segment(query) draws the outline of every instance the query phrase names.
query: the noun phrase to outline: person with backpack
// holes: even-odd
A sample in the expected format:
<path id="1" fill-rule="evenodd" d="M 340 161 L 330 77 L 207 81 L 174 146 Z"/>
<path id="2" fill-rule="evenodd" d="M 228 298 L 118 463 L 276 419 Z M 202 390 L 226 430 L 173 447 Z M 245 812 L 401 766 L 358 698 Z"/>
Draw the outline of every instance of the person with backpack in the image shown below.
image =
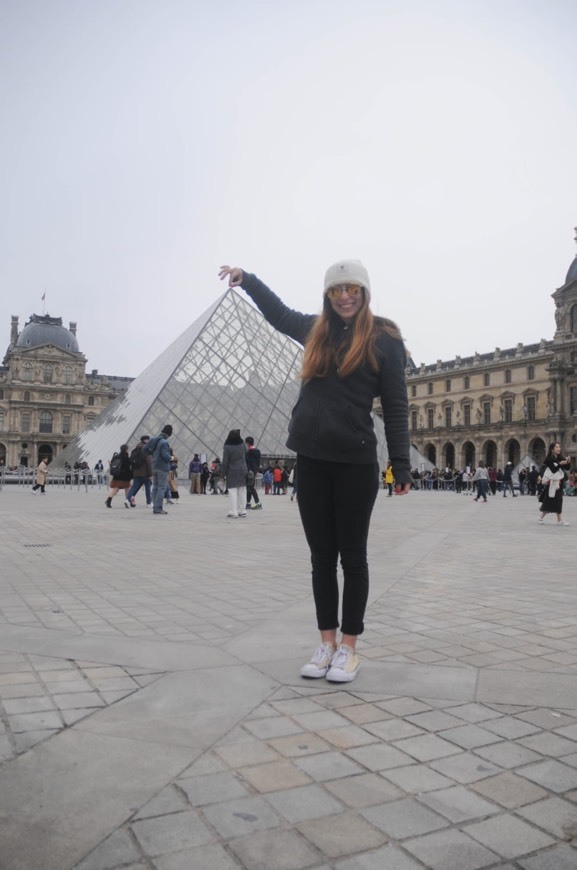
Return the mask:
<path id="1" fill-rule="evenodd" d="M 246 436 L 245 441 L 247 451 L 246 455 L 247 473 L 247 482 L 246 510 L 251 509 L 251 498 L 255 500 L 252 509 L 262 509 L 262 505 L 259 498 L 256 488 L 256 478 L 260 469 L 261 455 L 261 450 L 254 446 L 254 436 Z"/>
<path id="2" fill-rule="evenodd" d="M 105 502 L 106 508 L 111 508 L 112 499 L 121 488 L 126 492 L 130 487 L 130 482 L 132 478 L 132 473 L 129 454 L 129 449 L 127 443 L 120 446 L 120 452 L 114 454 L 111 460 L 109 469 L 110 479 L 108 494 Z"/>
<path id="3" fill-rule="evenodd" d="M 168 479 L 171 462 L 171 450 L 167 439 L 172 435 L 173 430 L 171 425 L 167 424 L 163 428 L 160 434 L 149 441 L 145 448 L 145 454 L 152 456 L 152 475 L 153 479 L 152 486 L 153 514 L 167 514 L 163 507 L 163 502 L 168 483 Z"/>
<path id="4" fill-rule="evenodd" d="M 150 455 L 146 455 L 144 451 L 146 446 L 150 440 L 150 436 L 145 435 L 140 438 L 139 444 L 132 451 L 130 455 L 130 460 L 132 472 L 132 484 L 126 495 L 124 502 L 125 508 L 136 507 L 135 497 L 144 485 L 147 507 L 152 504 L 151 490 L 152 460 Z"/>

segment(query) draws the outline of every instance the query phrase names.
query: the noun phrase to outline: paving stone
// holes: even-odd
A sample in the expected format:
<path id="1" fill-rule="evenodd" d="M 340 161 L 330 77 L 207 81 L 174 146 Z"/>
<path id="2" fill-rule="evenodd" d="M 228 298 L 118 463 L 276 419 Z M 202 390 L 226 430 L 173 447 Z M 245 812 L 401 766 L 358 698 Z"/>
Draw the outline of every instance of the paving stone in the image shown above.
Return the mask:
<path id="1" fill-rule="evenodd" d="M 546 731 L 527 737 L 518 739 L 518 743 L 544 756 L 561 757 L 573 753 L 577 751 L 577 743 L 564 737 L 557 733 L 550 731 Z"/>
<path id="2" fill-rule="evenodd" d="M 182 793 L 172 785 L 166 787 L 157 795 L 145 804 L 137 813 L 134 818 L 137 820 L 170 814 L 188 809 L 188 806 Z"/>
<path id="3" fill-rule="evenodd" d="M 434 732 L 459 726 L 463 724 L 462 720 L 452 715 L 441 710 L 433 710 L 424 712 L 418 714 L 407 716 L 407 721 L 426 731 Z"/>
<path id="4" fill-rule="evenodd" d="M 403 846 L 411 852 L 432 870 L 477 870 L 495 863 L 498 859 L 497 855 L 480 844 L 463 832 L 455 830 L 448 830 L 433 833 L 417 839 L 404 842 Z"/>
<path id="5" fill-rule="evenodd" d="M 54 703 L 50 697 L 42 695 L 30 698 L 7 699 L 2 702 L 5 710 L 8 715 L 13 715 L 30 713 L 47 711 L 51 711 L 55 709 Z"/>
<path id="6" fill-rule="evenodd" d="M 149 855 L 153 857 L 207 843 L 214 839 L 213 835 L 201 820 L 196 812 L 186 811 L 160 817 L 132 822 L 131 828 L 144 851 Z"/>
<path id="7" fill-rule="evenodd" d="M 245 722 L 244 727 L 252 734 L 261 739 L 267 740 L 272 738 L 302 733 L 304 729 L 287 717 L 281 716 Z"/>
<path id="8" fill-rule="evenodd" d="M 517 714 L 518 718 L 528 722 L 542 729 L 557 729 L 566 726 L 576 724 L 574 718 L 563 713 L 545 708 L 540 708 L 528 711 Z"/>
<path id="9" fill-rule="evenodd" d="M 572 803 L 557 797 L 551 797 L 517 810 L 517 814 L 562 840 L 572 840 L 577 837 L 577 807 Z"/>
<path id="10" fill-rule="evenodd" d="M 412 698 L 405 697 L 393 699 L 388 701 L 378 702 L 377 706 L 390 713 L 395 716 L 405 717 L 427 711 L 431 709 L 429 705 L 419 700 Z"/>
<path id="11" fill-rule="evenodd" d="M 75 866 L 75 870 L 106 870 L 133 862 L 139 862 L 141 856 L 126 829 L 119 829 L 106 839 L 87 856 Z"/>
<path id="12" fill-rule="evenodd" d="M 338 861 L 334 865 L 337 870 L 422 870 L 422 864 L 417 864 L 413 859 L 392 844 L 388 844 L 374 851 Z"/>
<path id="13" fill-rule="evenodd" d="M 480 747 L 475 750 L 475 754 L 503 768 L 515 768 L 522 765 L 542 760 L 540 755 L 515 742 L 508 741 L 504 741 L 499 743 L 484 747 Z"/>
<path id="14" fill-rule="evenodd" d="M 316 700 L 317 703 L 330 709 L 338 709 L 351 706 L 359 706 L 360 702 L 358 698 L 343 692 L 333 692 L 320 695 Z"/>
<path id="15" fill-rule="evenodd" d="M 365 730 L 376 737 L 385 741 L 390 741 L 424 734 L 424 730 L 402 719 L 393 718 L 388 720 L 375 723 L 366 723 Z"/>
<path id="16" fill-rule="evenodd" d="M 481 746 L 489 745 L 493 743 L 501 741 L 501 737 L 489 732 L 485 729 L 473 724 L 469 724 L 440 732 L 439 737 L 448 740 L 465 749 L 474 749 Z"/>
<path id="17" fill-rule="evenodd" d="M 14 736 L 15 745 L 17 753 L 22 753 L 39 743 L 58 733 L 60 729 L 55 729 L 53 730 L 27 731 L 27 732 L 16 734 Z M 2 754 L 2 743 L 0 743 L 0 758 Z M 10 753 L 7 757 L 11 757 Z"/>
<path id="18" fill-rule="evenodd" d="M 305 773 L 288 760 L 280 760 L 250 767 L 240 768 L 239 773 L 253 788 L 262 793 L 292 788 L 307 784 L 311 780 Z"/>
<path id="19" fill-rule="evenodd" d="M 500 772 L 500 769 L 495 765 L 480 758 L 476 754 L 462 752 L 459 755 L 432 761 L 430 765 L 434 770 L 463 784 L 471 783 Z"/>
<path id="20" fill-rule="evenodd" d="M 76 694 L 56 694 L 52 696 L 55 703 L 60 710 L 67 710 L 85 708 L 98 708 L 106 705 L 96 692 L 83 692 Z"/>
<path id="21" fill-rule="evenodd" d="M 155 870 L 198 870 L 231 870 L 238 870 L 238 862 L 229 855 L 221 845 L 215 844 L 209 844 L 167 855 L 155 859 L 154 864 Z"/>
<path id="22" fill-rule="evenodd" d="M 275 830 L 257 832 L 246 837 L 230 841 L 229 846 L 242 862 L 242 866 L 257 870 L 301 870 L 318 864 L 319 860 L 318 852 L 300 835 L 295 831 Z"/>
<path id="23" fill-rule="evenodd" d="M 444 816 L 452 822 L 457 823 L 492 815 L 500 811 L 497 807 L 468 790 L 462 786 L 455 786 L 449 788 L 431 792 L 418 796 L 418 800 L 436 812 Z"/>
<path id="24" fill-rule="evenodd" d="M 519 862 L 519 866 L 524 870 L 577 870 L 577 852 L 569 846 L 565 845 L 557 845 L 550 849 L 540 852 L 536 855 L 529 858 L 524 859 Z"/>
<path id="25" fill-rule="evenodd" d="M 230 766 L 236 768 L 276 760 L 278 759 L 278 754 L 264 742 L 252 739 L 240 743 L 224 744 L 220 744 L 216 746 L 214 751 Z"/>
<path id="26" fill-rule="evenodd" d="M 577 788 L 577 770 L 558 761 L 554 760 L 546 760 L 522 768 L 517 771 L 519 775 L 536 783 L 554 792 L 559 793 L 572 789 Z"/>
<path id="27" fill-rule="evenodd" d="M 472 784 L 471 788 L 476 792 L 488 798 L 506 809 L 514 809 L 538 800 L 546 795 L 542 788 L 509 770 L 497 775 Z"/>
<path id="28" fill-rule="evenodd" d="M 365 772 L 362 768 L 351 759 L 336 752 L 328 752 L 319 755 L 309 756 L 300 758 L 295 761 L 299 768 L 315 780 L 322 782 L 347 776 L 359 774 Z"/>
<path id="29" fill-rule="evenodd" d="M 268 741 L 269 746 L 273 748 L 279 754 L 286 757 L 299 757 L 316 754 L 326 751 L 330 751 L 333 747 L 319 736 L 309 732 L 304 732 L 297 735 L 272 739 Z M 266 758 L 265 760 L 272 760 L 272 758 Z"/>
<path id="30" fill-rule="evenodd" d="M 261 797 L 249 797 L 206 806 L 203 811 L 208 821 L 217 830 L 221 837 L 228 838 L 245 836 L 255 831 L 278 827 L 280 820 L 269 804 Z"/>
<path id="31" fill-rule="evenodd" d="M 414 837 L 446 827 L 448 823 L 445 818 L 432 811 L 411 797 L 406 799 L 364 809 L 360 812 L 365 818 L 391 838 L 402 839 L 409 837 Z"/>
<path id="32" fill-rule="evenodd" d="M 181 779 L 188 779 L 197 776 L 202 776 L 225 771 L 227 767 L 222 759 L 221 759 L 213 752 L 209 752 L 203 754 L 191 765 L 182 772 L 178 778 L 177 783 Z"/>
<path id="33" fill-rule="evenodd" d="M 297 714 L 314 713 L 321 712 L 319 704 L 310 699 L 298 696 L 288 699 L 271 701 L 271 704 L 265 706 L 270 707 L 284 715 L 293 716 Z"/>
<path id="34" fill-rule="evenodd" d="M 59 714 L 55 711 L 46 711 L 42 712 L 24 714 L 9 716 L 9 724 L 12 732 L 17 733 L 50 729 L 59 729 L 63 727 L 63 721 Z"/>
<path id="35" fill-rule="evenodd" d="M 386 840 L 382 833 L 358 815 L 350 813 L 342 813 L 341 815 L 312 820 L 303 821 L 298 826 L 298 830 L 326 856 L 330 858 L 335 858 L 377 848 L 383 844 Z"/>
<path id="36" fill-rule="evenodd" d="M 577 740 L 577 724 L 571 724 L 573 725 L 563 726 L 557 729 L 556 733 L 573 740 Z"/>
<path id="37" fill-rule="evenodd" d="M 342 812 L 344 808 L 342 804 L 320 786 L 315 784 L 305 786 L 267 794 L 267 800 L 277 812 L 291 823 L 337 814 Z"/>
<path id="38" fill-rule="evenodd" d="M 505 814 L 481 822 L 473 823 L 465 828 L 464 832 L 478 841 L 497 854 L 508 859 L 515 859 L 554 844 L 553 840 L 549 836 L 509 814 Z"/>
<path id="39" fill-rule="evenodd" d="M 335 711 L 317 708 L 316 712 L 293 715 L 292 718 L 300 725 L 302 730 L 315 732 L 330 729 L 334 729 L 348 725 L 350 720 L 341 715 Z"/>
<path id="40" fill-rule="evenodd" d="M 91 715 L 95 712 L 95 708 L 82 708 L 74 710 L 62 710 L 61 715 L 67 727 L 70 727 L 78 721 Z"/>
<path id="41" fill-rule="evenodd" d="M 426 735 L 401 740 L 394 743 L 396 747 L 421 762 L 425 762 L 457 754 L 462 751 L 454 744 L 439 737 L 434 734 L 424 734 Z"/>
<path id="42" fill-rule="evenodd" d="M 509 740 L 515 739 L 537 733 L 540 729 L 536 726 L 512 716 L 506 716 L 499 719 L 488 721 L 483 723 L 483 727 L 495 734 Z"/>
<path id="43" fill-rule="evenodd" d="M 353 808 L 362 808 L 392 800 L 396 800 L 403 797 L 403 791 L 376 773 L 366 773 L 356 776 L 335 780 L 325 783 L 325 788 L 341 801 Z"/>
<path id="44" fill-rule="evenodd" d="M 340 710 L 341 714 L 348 719 L 353 722 L 360 725 L 378 721 L 382 721 L 391 718 L 391 714 L 386 711 L 372 704 L 363 704 L 345 708 Z"/>
<path id="45" fill-rule="evenodd" d="M 366 730 L 355 725 L 349 725 L 339 728 L 319 731 L 318 736 L 325 740 L 333 746 L 340 749 L 347 749 L 378 742 L 378 737 L 370 733 Z"/>
<path id="46" fill-rule="evenodd" d="M 228 771 L 178 780 L 178 786 L 183 790 L 192 806 L 196 807 L 247 796 L 249 792 L 240 779 L 232 773 Z"/>
<path id="47" fill-rule="evenodd" d="M 413 765 L 394 769 L 386 771 L 381 775 L 407 792 L 415 794 L 419 794 L 430 791 L 437 790 L 454 785 L 453 781 L 433 770 L 425 764 L 414 764 Z"/>
<path id="48" fill-rule="evenodd" d="M 347 751 L 347 755 L 354 759 L 368 769 L 372 771 L 381 771 L 410 764 L 412 760 L 410 756 L 389 745 L 379 743 L 356 748 Z"/>

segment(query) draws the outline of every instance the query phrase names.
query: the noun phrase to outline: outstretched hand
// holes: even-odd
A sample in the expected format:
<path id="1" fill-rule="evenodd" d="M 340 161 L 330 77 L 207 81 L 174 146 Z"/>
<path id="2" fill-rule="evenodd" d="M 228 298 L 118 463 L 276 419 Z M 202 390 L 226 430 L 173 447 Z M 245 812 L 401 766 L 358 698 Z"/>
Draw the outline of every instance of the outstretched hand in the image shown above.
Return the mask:
<path id="1" fill-rule="evenodd" d="M 220 267 L 219 273 L 218 273 L 220 280 L 224 280 L 228 275 L 229 283 L 229 287 L 235 287 L 241 285 L 243 278 L 243 270 L 238 267 L 232 267 L 225 265 Z"/>

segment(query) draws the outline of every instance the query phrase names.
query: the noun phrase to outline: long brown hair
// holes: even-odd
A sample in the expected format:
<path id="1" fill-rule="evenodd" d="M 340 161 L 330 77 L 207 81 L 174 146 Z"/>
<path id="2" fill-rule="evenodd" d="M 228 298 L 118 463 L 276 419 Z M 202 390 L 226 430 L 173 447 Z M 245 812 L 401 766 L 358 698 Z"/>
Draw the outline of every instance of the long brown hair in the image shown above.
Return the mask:
<path id="1" fill-rule="evenodd" d="M 322 378 L 327 376 L 332 368 L 336 366 L 339 376 L 344 378 L 366 364 L 375 371 L 379 368 L 375 346 L 377 336 L 385 332 L 397 339 L 402 340 L 401 334 L 395 323 L 387 318 L 374 317 L 370 309 L 367 293 L 363 287 L 362 291 L 363 299 L 362 305 L 355 317 L 348 332 L 348 340 L 338 346 L 338 337 L 342 332 L 342 320 L 333 310 L 326 293 L 324 297 L 322 313 L 317 318 L 306 341 L 301 375 L 304 382 L 316 377 Z"/>

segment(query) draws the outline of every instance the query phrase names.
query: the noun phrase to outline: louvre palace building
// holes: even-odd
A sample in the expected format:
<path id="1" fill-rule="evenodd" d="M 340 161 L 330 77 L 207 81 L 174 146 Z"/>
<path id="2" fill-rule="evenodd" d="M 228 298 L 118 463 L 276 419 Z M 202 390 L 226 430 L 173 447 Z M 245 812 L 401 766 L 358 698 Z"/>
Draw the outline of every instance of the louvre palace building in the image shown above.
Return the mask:
<path id="1" fill-rule="evenodd" d="M 550 442 L 560 441 L 564 452 L 572 456 L 577 455 L 577 254 L 568 270 L 564 284 L 552 293 L 555 329 L 553 338 L 529 345 L 518 344 L 510 348 L 491 351 L 410 368 L 407 374 L 409 405 L 409 424 L 412 444 L 431 467 L 458 469 L 476 465 L 482 459 L 487 466 L 502 468 L 510 460 L 514 466 L 540 464 L 545 456 Z"/>
<path id="2" fill-rule="evenodd" d="M 122 394 L 131 382 L 131 378 L 99 375 L 97 370 L 85 374 L 87 360 L 80 350 L 76 334 L 76 323 L 70 322 L 68 330 L 63 326 L 61 318 L 33 314 L 20 332 L 18 316 L 12 316 L 9 345 L 0 368 L 0 464 L 10 468 L 22 465 L 35 467 L 41 458 L 52 461 L 61 453 L 70 440 L 94 420 L 108 403 Z"/>

